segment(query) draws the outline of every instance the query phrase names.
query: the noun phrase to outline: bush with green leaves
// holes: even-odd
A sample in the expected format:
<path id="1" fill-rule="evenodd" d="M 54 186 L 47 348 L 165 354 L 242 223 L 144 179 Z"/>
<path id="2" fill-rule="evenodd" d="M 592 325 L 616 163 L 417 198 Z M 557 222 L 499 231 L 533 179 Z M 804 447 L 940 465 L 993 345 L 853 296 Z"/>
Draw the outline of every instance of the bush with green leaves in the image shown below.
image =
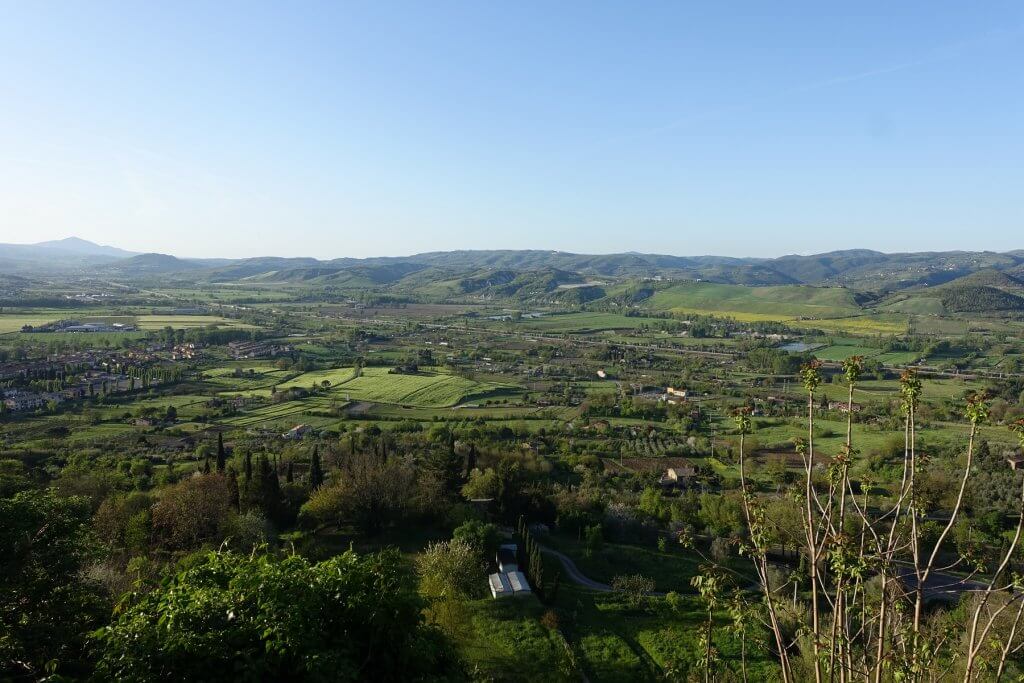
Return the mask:
<path id="1" fill-rule="evenodd" d="M 100 654 L 97 675 L 102 680 L 137 681 L 193 680 L 210 681 L 297 681 L 412 680 L 445 676 L 457 672 L 457 661 L 442 634 L 424 624 L 420 600 L 396 550 L 362 556 L 350 551 L 315 565 L 297 555 L 279 559 L 267 554 L 242 555 L 226 552 L 209 552 L 185 570 L 168 577 L 154 591 L 126 598 L 114 622 L 94 635 Z"/>
<path id="2" fill-rule="evenodd" d="M 45 671 L 74 675 L 84 670 L 84 634 L 96 626 L 106 609 L 95 586 L 82 579 L 82 574 L 97 546 L 89 527 L 91 512 L 89 500 L 81 497 L 63 498 L 50 491 L 26 491 L 0 501 L 0 680 L 15 679 L 33 680 L 42 678 Z"/>
<path id="3" fill-rule="evenodd" d="M 484 522 L 480 520 L 468 520 L 456 528 L 453 533 L 453 539 L 466 542 L 485 561 L 490 561 L 496 553 L 500 543 L 498 528 L 495 524 Z"/>

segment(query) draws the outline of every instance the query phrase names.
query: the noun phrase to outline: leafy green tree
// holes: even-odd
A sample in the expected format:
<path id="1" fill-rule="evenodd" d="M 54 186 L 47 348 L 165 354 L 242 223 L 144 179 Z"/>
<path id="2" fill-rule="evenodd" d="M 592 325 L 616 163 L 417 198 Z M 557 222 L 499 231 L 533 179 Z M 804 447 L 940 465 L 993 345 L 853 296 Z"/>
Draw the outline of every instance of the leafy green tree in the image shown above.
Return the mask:
<path id="1" fill-rule="evenodd" d="M 154 539 L 167 548 L 174 550 L 196 549 L 206 543 L 216 543 L 222 539 L 224 525 L 229 516 L 233 513 L 230 486 L 228 476 L 212 473 L 205 475 L 190 477 L 162 491 L 159 501 L 152 507 L 152 522 Z"/>
<path id="2" fill-rule="evenodd" d="M 97 626 L 104 607 L 96 588 L 83 580 L 82 573 L 96 546 L 89 529 L 90 505 L 86 498 L 62 498 L 49 491 L 23 491 L 12 498 L 0 499 L 0 679 L 41 680 L 46 672 L 74 675 L 84 672 L 84 634 Z"/>
<path id="3" fill-rule="evenodd" d="M 453 533 L 453 540 L 460 540 L 466 542 L 480 557 L 484 562 L 495 555 L 500 544 L 498 528 L 495 524 L 484 522 L 480 520 L 468 520 L 455 529 Z"/>
<path id="4" fill-rule="evenodd" d="M 113 623 L 95 635 L 101 658 L 96 673 L 101 680 L 148 681 L 190 680 L 213 681 L 395 681 L 437 679 L 457 672 L 457 665 L 446 640 L 423 622 L 423 603 L 406 577 L 398 551 L 361 556 L 349 551 L 316 565 L 297 555 L 278 560 L 268 555 L 240 555 L 229 552 L 209 552 L 193 566 L 171 577 L 153 592 L 132 594 Z"/>

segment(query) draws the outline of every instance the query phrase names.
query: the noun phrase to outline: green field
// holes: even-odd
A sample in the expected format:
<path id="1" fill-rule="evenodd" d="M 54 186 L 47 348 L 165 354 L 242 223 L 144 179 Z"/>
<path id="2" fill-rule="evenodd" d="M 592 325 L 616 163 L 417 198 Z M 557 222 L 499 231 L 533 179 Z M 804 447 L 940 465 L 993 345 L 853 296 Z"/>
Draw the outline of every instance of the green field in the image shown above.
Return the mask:
<path id="1" fill-rule="evenodd" d="M 331 391 L 344 395 L 346 399 L 426 407 L 444 407 L 453 406 L 476 397 L 516 389 L 513 385 L 490 382 L 480 382 L 438 372 L 413 375 L 390 374 L 387 368 L 365 368 L 360 376 L 334 386 Z"/>
<path id="2" fill-rule="evenodd" d="M 589 312 L 578 312 L 576 313 L 556 314 L 539 318 L 523 319 L 517 323 L 517 327 L 547 333 L 576 333 L 581 334 L 614 330 L 634 330 L 646 325 L 652 327 L 665 323 L 663 319 L 627 316 L 613 313 Z"/>
<path id="3" fill-rule="evenodd" d="M 315 419 L 311 420 L 303 416 L 307 413 L 313 411 L 324 411 L 343 408 L 346 404 L 331 397 L 317 396 L 265 406 L 247 411 L 240 415 L 224 420 L 224 424 L 238 427 L 267 426 L 280 422 L 286 426 L 299 422 L 308 423 L 318 423 L 324 421 Z"/>
<path id="4" fill-rule="evenodd" d="M 26 325 L 41 325 L 59 319 L 59 316 L 47 314 L 0 314 L 0 334 L 5 334 L 14 332 L 18 332 Z"/>
<path id="5" fill-rule="evenodd" d="M 277 392 L 293 388 L 309 390 L 314 384 L 328 396 L 338 399 L 410 406 L 420 408 L 448 408 L 472 400 L 483 400 L 492 395 L 510 394 L 519 388 L 515 385 L 498 382 L 472 380 L 438 371 L 423 371 L 415 375 L 389 373 L 390 368 L 373 367 L 362 369 L 361 376 L 355 378 L 353 368 L 338 368 L 308 372 L 278 384 L 274 387 Z M 218 393 L 227 396 L 241 394 L 270 398 L 273 392 L 267 384 L 249 387 L 237 385 Z M 219 380 L 225 387 L 236 379 L 227 375 Z M 331 383 L 328 387 L 320 386 L 324 379 Z"/>
<path id="6" fill-rule="evenodd" d="M 158 330 L 169 326 L 176 329 L 185 329 L 205 327 L 213 325 L 238 329 L 254 329 L 254 326 L 235 320 L 212 315 L 140 315 L 135 318 L 135 324 L 142 330 Z"/>
<path id="7" fill-rule="evenodd" d="M 851 290 L 839 287 L 816 287 L 801 285 L 754 287 L 697 282 L 678 283 L 657 292 L 643 304 L 647 307 L 680 315 L 710 315 L 732 318 L 741 322 L 775 321 L 784 322 L 794 327 L 864 334 L 892 334 L 905 332 L 907 325 L 906 317 L 893 314 L 872 314 L 858 305 Z"/>
<path id="8" fill-rule="evenodd" d="M 676 284 L 657 292 L 645 303 L 653 309 L 686 312 L 700 312 L 737 317 L 742 314 L 756 316 L 755 319 L 791 319 L 799 317 L 832 318 L 862 314 L 862 310 L 849 290 L 842 288 L 829 288 L 792 285 L 788 286 L 752 287 L 707 283 L 688 282 Z"/>
<path id="9" fill-rule="evenodd" d="M 318 387 L 322 387 L 324 381 L 328 381 L 330 386 L 334 386 L 339 385 L 353 378 L 354 372 L 353 368 L 337 368 L 333 369 L 314 371 L 304 373 L 287 381 L 277 385 L 277 390 L 284 390 L 295 387 L 309 389 L 313 384 Z"/>

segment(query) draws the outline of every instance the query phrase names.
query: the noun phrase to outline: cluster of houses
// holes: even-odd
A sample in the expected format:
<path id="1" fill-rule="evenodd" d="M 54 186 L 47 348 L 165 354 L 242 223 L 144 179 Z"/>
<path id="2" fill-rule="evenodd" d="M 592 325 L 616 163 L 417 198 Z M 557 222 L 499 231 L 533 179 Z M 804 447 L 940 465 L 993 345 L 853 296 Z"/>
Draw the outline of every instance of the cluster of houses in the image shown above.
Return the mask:
<path id="1" fill-rule="evenodd" d="M 532 591 L 525 575 L 518 569 L 517 558 L 518 548 L 516 544 L 502 544 L 499 549 L 496 556 L 497 572 L 490 575 L 488 581 L 491 594 L 494 599 L 530 595 Z"/>
<path id="2" fill-rule="evenodd" d="M 689 393 L 685 388 L 669 386 L 663 389 L 650 390 L 638 384 L 632 384 L 631 387 L 636 397 L 653 401 L 666 402 L 673 405 L 683 404 L 687 399 Z"/>
<path id="3" fill-rule="evenodd" d="M 290 345 L 286 345 L 255 341 L 235 341 L 228 344 L 229 350 L 235 360 L 248 359 L 271 358 L 289 353 L 293 350 Z"/>
<path id="4" fill-rule="evenodd" d="M 21 412 L 32 411 L 47 407 L 51 403 L 58 404 L 70 400 L 82 399 L 91 396 L 126 392 L 132 389 L 135 380 L 128 375 L 105 372 L 90 372 L 73 385 L 56 391 L 37 391 L 25 389 L 11 388 L 2 390 L 4 408 L 11 412 Z M 149 380 L 150 385 L 160 383 L 159 378 L 154 377 Z"/>
<path id="5" fill-rule="evenodd" d="M 194 342 L 189 342 L 174 345 L 171 350 L 171 359 L 176 361 L 181 360 L 192 360 L 197 358 L 201 353 L 202 345 Z"/>

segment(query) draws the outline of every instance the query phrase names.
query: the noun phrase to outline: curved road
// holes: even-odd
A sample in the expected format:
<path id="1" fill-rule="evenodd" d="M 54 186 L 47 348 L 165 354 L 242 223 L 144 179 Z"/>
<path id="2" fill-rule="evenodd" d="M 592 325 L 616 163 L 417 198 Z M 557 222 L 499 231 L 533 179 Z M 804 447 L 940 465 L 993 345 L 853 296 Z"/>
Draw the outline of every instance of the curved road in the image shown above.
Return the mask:
<path id="1" fill-rule="evenodd" d="M 611 586 L 593 580 L 587 577 L 580 571 L 571 558 L 560 552 L 545 546 L 539 546 L 542 553 L 552 555 L 559 559 L 568 577 L 575 583 L 599 592 L 612 592 L 615 590 Z"/>
<path id="2" fill-rule="evenodd" d="M 548 554 L 556 557 L 561 563 L 569 579 L 577 584 L 595 591 L 602 592 L 615 592 L 615 589 L 606 584 L 595 581 L 584 575 L 575 564 L 573 560 L 565 554 L 546 546 L 540 545 L 539 547 L 542 553 Z M 664 597 L 666 593 L 658 591 L 653 591 L 646 595 L 657 597 Z"/>

